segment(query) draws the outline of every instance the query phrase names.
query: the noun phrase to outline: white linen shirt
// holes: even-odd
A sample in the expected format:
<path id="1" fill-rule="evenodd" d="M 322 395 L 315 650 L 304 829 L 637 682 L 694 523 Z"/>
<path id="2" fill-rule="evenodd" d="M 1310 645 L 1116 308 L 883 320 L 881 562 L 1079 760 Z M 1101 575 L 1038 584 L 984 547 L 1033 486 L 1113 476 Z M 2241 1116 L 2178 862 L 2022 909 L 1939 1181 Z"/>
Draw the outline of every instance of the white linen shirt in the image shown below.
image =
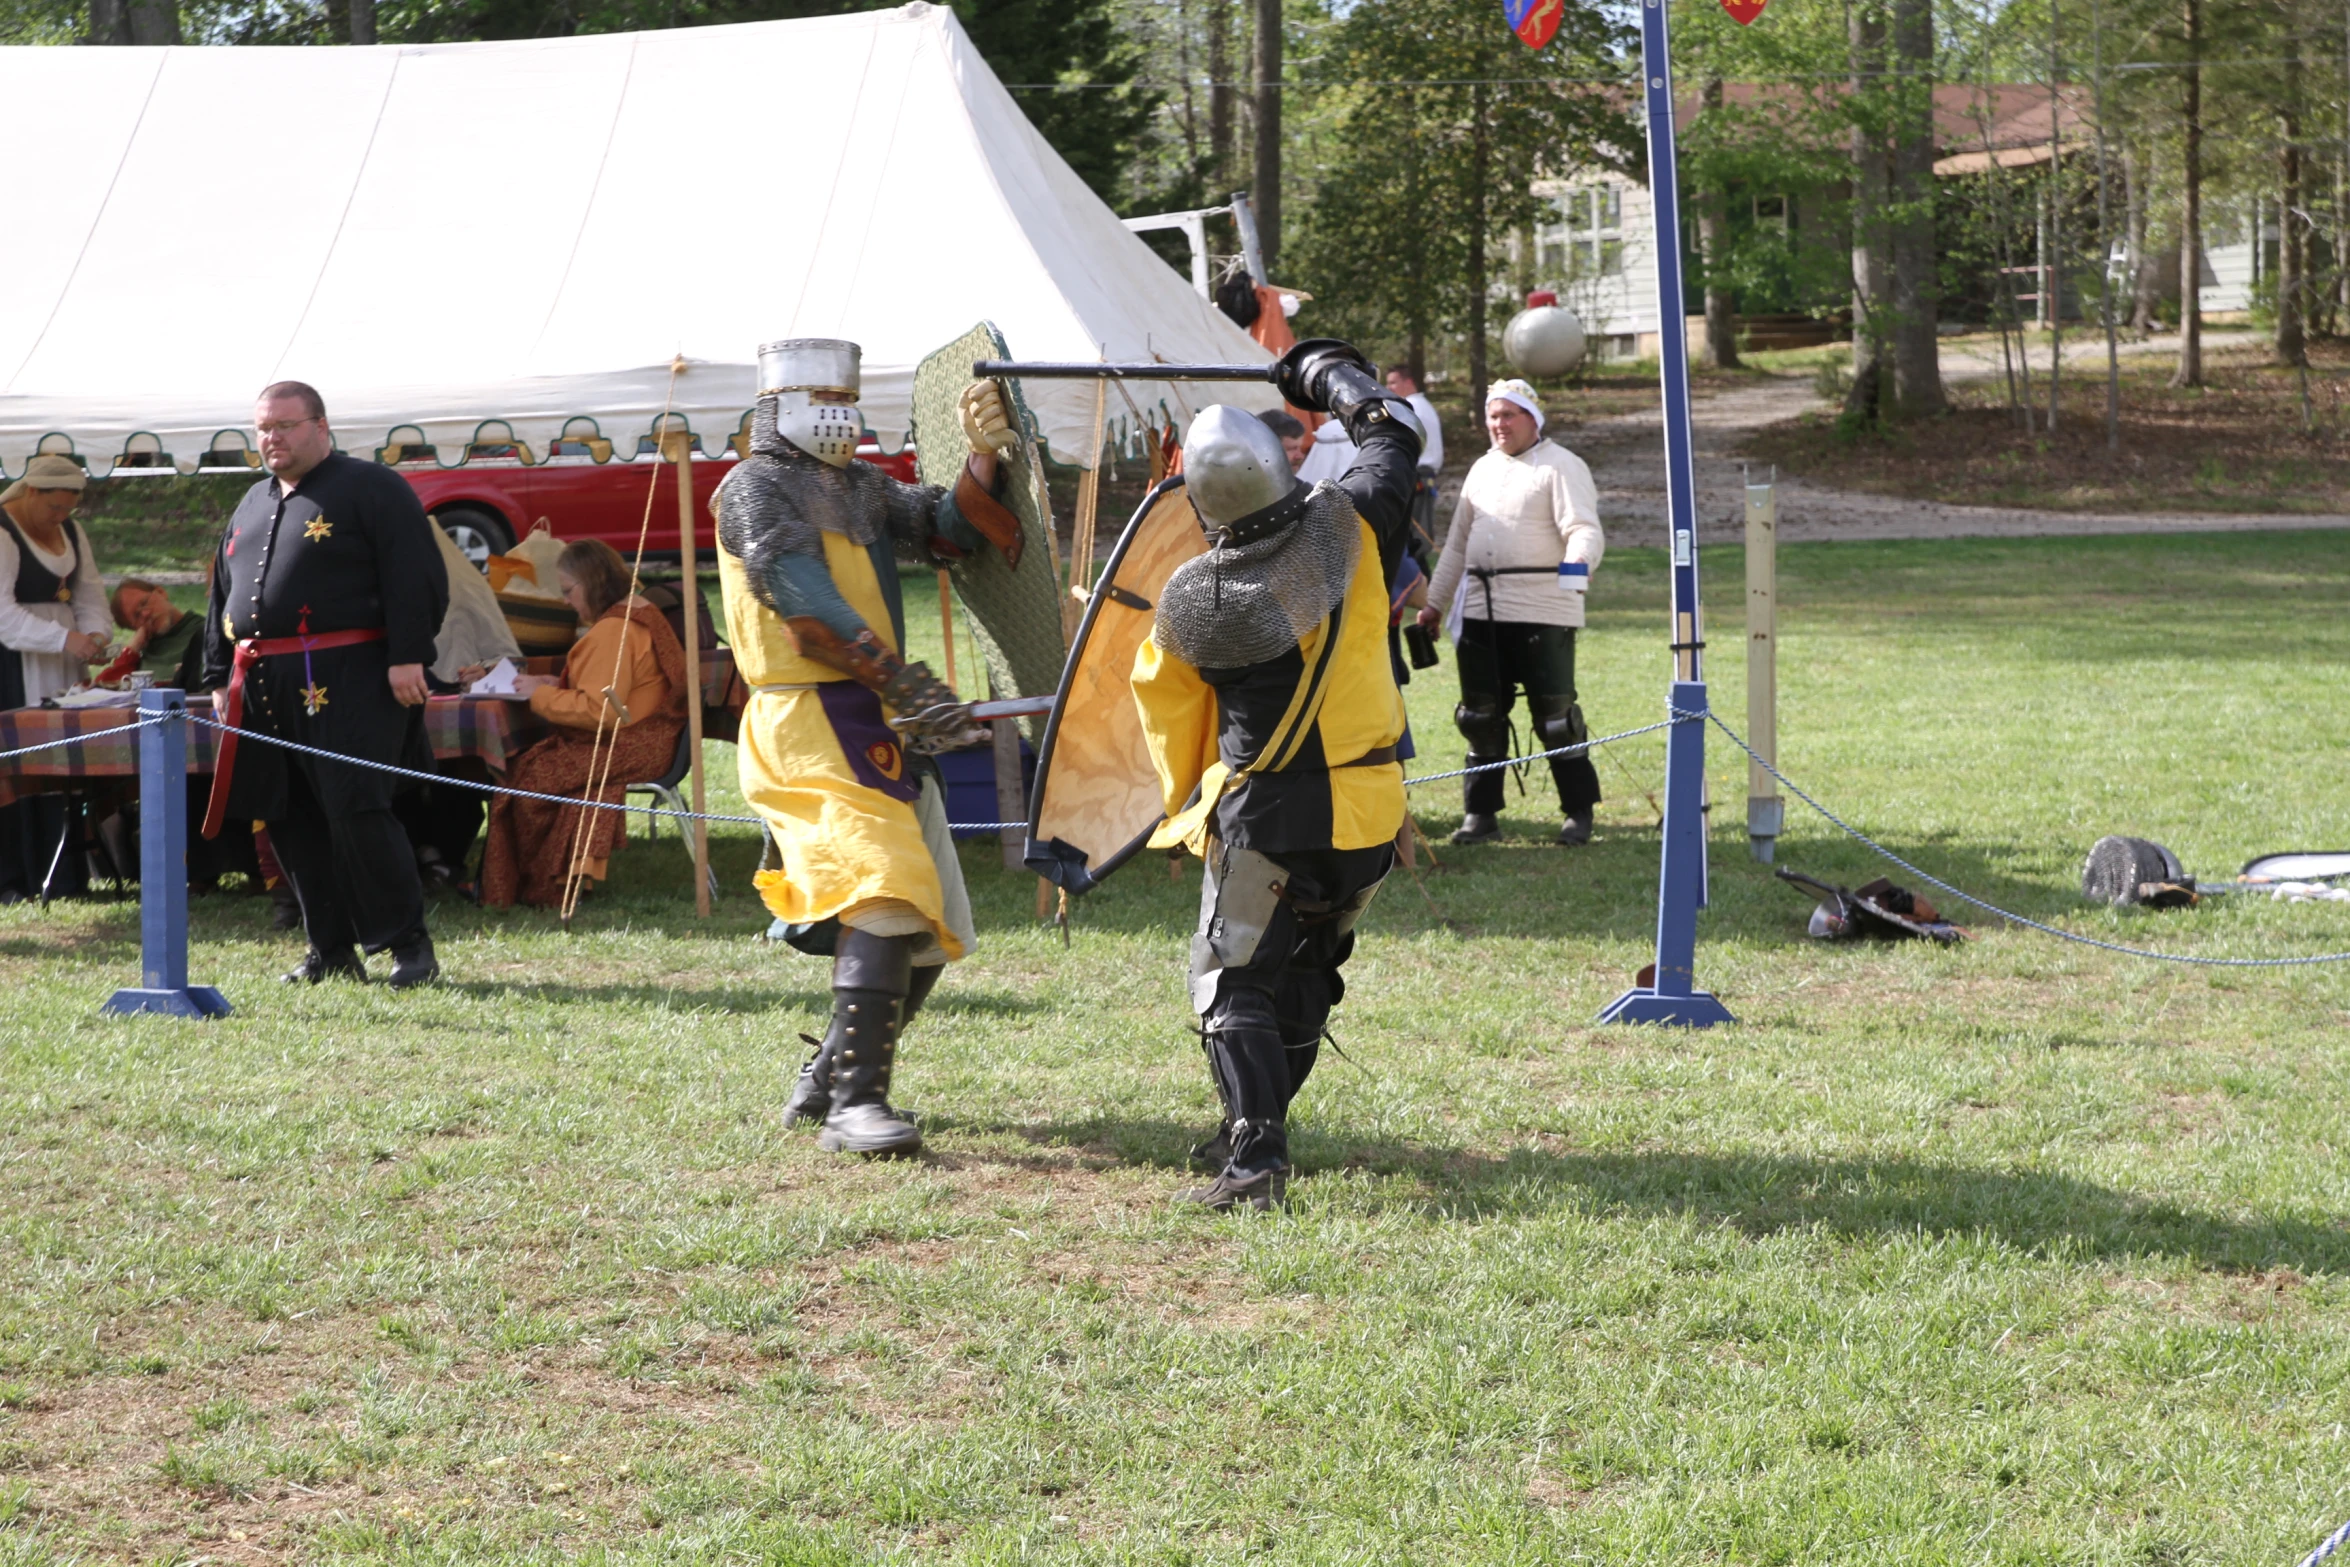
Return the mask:
<path id="1" fill-rule="evenodd" d="M 1594 482 L 1585 462 L 1545 437 L 1516 456 L 1491 448 L 1468 470 L 1429 590 L 1428 603 L 1449 620 L 1472 619 L 1582 627 L 1586 593 L 1562 589 L 1555 573 L 1561 562 L 1582 562 L 1595 575 L 1605 551 Z M 1495 571 L 1512 567 L 1511 573 L 1482 579 L 1469 574 L 1474 570 Z"/>
<path id="2" fill-rule="evenodd" d="M 1425 438 L 1422 452 L 1415 465 L 1424 473 L 1433 474 L 1443 467 L 1445 448 L 1435 404 L 1423 393 L 1414 392 L 1406 400 L 1421 422 Z"/>
<path id="3" fill-rule="evenodd" d="M 20 658 L 27 706 L 36 706 L 88 677 L 88 667 L 64 653 L 67 635 L 76 629 L 103 638 L 111 637 L 113 627 L 105 593 L 86 532 L 80 536 L 80 557 L 70 576 L 72 602 L 18 603 L 14 592 L 21 560 L 14 537 L 0 528 L 0 646 L 14 650 Z M 66 553 L 52 554 L 33 545 L 36 558 L 52 572 L 63 575 L 69 564 Z"/>

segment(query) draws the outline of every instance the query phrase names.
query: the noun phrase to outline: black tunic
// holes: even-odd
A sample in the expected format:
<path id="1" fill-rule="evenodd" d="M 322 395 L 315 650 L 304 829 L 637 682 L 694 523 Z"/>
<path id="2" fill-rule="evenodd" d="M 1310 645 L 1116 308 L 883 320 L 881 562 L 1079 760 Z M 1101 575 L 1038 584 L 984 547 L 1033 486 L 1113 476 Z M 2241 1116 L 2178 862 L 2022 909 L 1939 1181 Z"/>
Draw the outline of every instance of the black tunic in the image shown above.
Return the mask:
<path id="1" fill-rule="evenodd" d="M 402 707 L 390 692 L 386 671 L 395 664 L 430 664 L 449 594 L 446 567 L 421 505 L 407 481 L 387 468 L 336 453 L 306 475 L 291 496 L 282 495 L 274 475 L 257 482 L 236 507 L 216 556 L 204 641 L 207 682 L 226 685 L 236 640 L 383 628 L 385 641 L 265 657 L 245 678 L 244 727 L 354 757 L 409 767 L 430 767 L 420 708 Z M 262 743 L 240 745 L 230 803 L 231 816 L 272 818 L 284 810 L 284 752 Z M 313 776 L 327 813 L 388 808 L 397 778 L 367 769 L 321 764 Z"/>

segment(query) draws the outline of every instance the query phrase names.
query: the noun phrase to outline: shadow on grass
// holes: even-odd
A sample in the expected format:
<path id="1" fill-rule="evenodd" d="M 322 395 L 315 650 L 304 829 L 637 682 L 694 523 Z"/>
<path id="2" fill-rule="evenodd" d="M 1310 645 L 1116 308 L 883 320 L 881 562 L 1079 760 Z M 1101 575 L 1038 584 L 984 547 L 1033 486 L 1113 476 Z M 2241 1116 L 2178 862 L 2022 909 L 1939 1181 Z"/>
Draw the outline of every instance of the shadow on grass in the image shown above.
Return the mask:
<path id="1" fill-rule="evenodd" d="M 0 937 L 0 958 L 51 959 L 61 955 L 136 962 L 141 946 L 140 918 L 137 906 L 74 900 L 56 902 L 34 927 Z"/>
<path id="2" fill-rule="evenodd" d="M 1654 827 L 1604 827 L 1589 847 L 1564 850 L 1539 840 L 1554 828 L 1534 818 L 1504 817 L 1507 842 L 1462 848 L 1439 846 L 1440 865 L 1393 871 L 1368 918 L 1372 932 L 1407 937 L 1442 928 L 1467 939 L 1648 941 L 1655 933 L 1658 839 Z M 1894 837 L 1887 845 L 1914 863 L 1988 901 L 2042 920 L 2061 920 L 2084 910 L 2075 890 L 2014 872 L 2032 857 L 2016 845 L 1934 835 Z M 1741 836 L 1724 833 L 1714 839 L 1706 932 L 1712 937 L 1800 943 L 1812 901 L 1748 857 Z M 1154 857 L 1124 868 L 1105 885 L 1071 904 L 1072 932 L 1187 938 L 1196 919 L 1201 873 L 1194 862 L 1173 882 Z M 1907 885 L 1917 880 L 1854 842 L 1787 844 L 1779 860 L 1828 881 L 1858 886 L 1882 874 Z M 1031 879 L 1007 888 L 988 879 L 1002 874 L 981 867 L 970 877 L 983 931 L 1030 920 Z M 1926 886 L 1912 886 L 1968 925 L 1998 922 Z"/>
<path id="3" fill-rule="evenodd" d="M 1861 1241 L 1910 1235 L 1978 1237 L 2051 1259 L 2169 1256 L 2232 1273 L 2288 1267 L 2307 1274 L 2350 1271 L 2350 1225 L 2289 1216 L 2232 1219 L 2062 1175 L 1937 1164 L 1909 1158 L 1847 1159 L 1669 1152 L 1559 1153 L 1523 1148 L 1498 1157 L 1391 1141 L 1352 1140 L 1303 1128 L 1293 1149 L 1302 1182 L 1333 1171 L 1359 1171 L 1414 1183 L 1420 1191 L 1400 1201 L 1435 1218 L 1474 1222 L 1577 1212 L 1602 1217 L 1688 1217 L 1757 1238 L 1810 1229 Z M 1186 1168 L 1186 1149 L 1209 1128 L 1162 1120 L 1098 1118 L 999 1130 L 1037 1144 L 1072 1148 L 1171 1171 Z"/>
<path id="4" fill-rule="evenodd" d="M 471 980 L 460 977 L 444 979 L 438 988 L 484 1000 L 518 997 L 543 998 L 573 1004 L 651 1007 L 677 1011 L 706 1011 L 735 1015 L 761 1015 L 782 1012 L 813 1016 L 819 1023 L 830 1014 L 829 964 L 813 963 L 772 985 L 753 984 L 696 988 L 652 982 L 637 984 L 575 984 L 555 979 Z M 1046 1004 L 1001 991 L 961 991 L 939 997 L 923 1007 L 923 1021 L 956 1016 L 1019 1017 L 1050 1008 Z"/>
<path id="5" fill-rule="evenodd" d="M 2303 1272 L 2338 1272 L 2350 1266 L 2350 1228 L 2281 1215 L 2238 1221 L 2062 1175 L 1937 1164 L 1908 1158 L 1830 1159 L 1731 1154 L 1556 1154 L 1522 1148 L 1498 1159 L 1457 1155 L 1416 1161 L 1432 1207 L 1448 1217 L 1514 1217 L 1571 1207 L 1595 1213 L 1688 1216 L 1757 1237 L 1814 1228 L 1851 1239 L 1904 1235 L 1981 1236 L 2047 1258 L 2175 1255 L 2201 1266 L 2241 1272 L 2287 1265 Z"/>

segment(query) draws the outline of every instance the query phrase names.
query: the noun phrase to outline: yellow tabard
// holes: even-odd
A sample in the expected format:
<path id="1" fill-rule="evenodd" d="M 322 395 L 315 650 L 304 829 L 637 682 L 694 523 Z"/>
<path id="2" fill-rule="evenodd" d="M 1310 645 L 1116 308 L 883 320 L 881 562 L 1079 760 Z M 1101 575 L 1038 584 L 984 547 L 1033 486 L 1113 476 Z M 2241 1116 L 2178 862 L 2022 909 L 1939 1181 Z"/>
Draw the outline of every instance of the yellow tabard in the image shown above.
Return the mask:
<path id="1" fill-rule="evenodd" d="M 843 673 L 803 656 L 778 616 L 755 597 L 740 560 L 720 546 L 719 570 L 731 646 L 751 694 L 741 722 L 737 762 L 744 797 L 771 830 L 781 863 L 755 880 L 772 913 L 796 924 L 855 914 L 875 903 L 902 903 L 927 920 L 950 959 L 963 956 L 963 945 L 946 924 L 941 880 L 916 818 L 906 756 L 884 724 L 879 702 Z M 828 531 L 822 535 L 828 569 L 843 598 L 884 643 L 895 649 L 891 618 L 868 550 Z"/>

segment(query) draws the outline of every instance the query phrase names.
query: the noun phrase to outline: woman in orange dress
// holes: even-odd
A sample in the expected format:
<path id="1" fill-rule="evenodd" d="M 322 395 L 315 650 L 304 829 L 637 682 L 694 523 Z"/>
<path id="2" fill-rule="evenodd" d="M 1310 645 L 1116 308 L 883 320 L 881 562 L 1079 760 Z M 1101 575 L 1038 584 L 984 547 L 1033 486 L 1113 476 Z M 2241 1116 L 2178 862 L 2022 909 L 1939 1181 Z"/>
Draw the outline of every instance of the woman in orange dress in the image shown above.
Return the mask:
<path id="1" fill-rule="evenodd" d="M 618 804 L 630 783 L 658 779 L 669 770 L 685 720 L 686 684 L 682 646 L 660 612 L 632 591 L 631 573 L 619 554 L 602 541 L 575 541 L 564 548 L 557 567 L 560 590 L 587 629 L 569 652 L 563 676 L 522 676 L 516 685 L 556 732 L 518 755 L 505 780 L 511 788 L 586 798 L 595 779 L 604 780 L 597 798 Z M 606 876 L 608 857 L 623 839 L 620 811 L 592 811 L 503 795 L 493 796 L 481 882 L 485 906 L 560 906 L 569 864 L 594 881 Z"/>

